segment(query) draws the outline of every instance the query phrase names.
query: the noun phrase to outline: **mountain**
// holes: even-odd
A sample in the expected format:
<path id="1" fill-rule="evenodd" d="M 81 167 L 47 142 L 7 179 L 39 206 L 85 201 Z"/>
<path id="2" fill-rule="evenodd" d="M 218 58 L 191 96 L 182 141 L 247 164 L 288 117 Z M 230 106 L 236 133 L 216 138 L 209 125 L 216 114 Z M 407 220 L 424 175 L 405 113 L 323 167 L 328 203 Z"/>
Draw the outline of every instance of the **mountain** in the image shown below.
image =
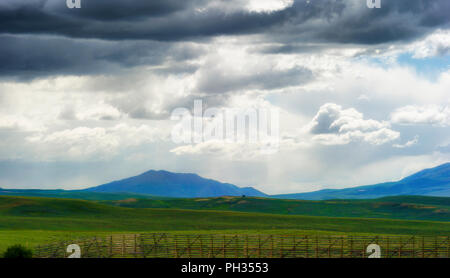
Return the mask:
<path id="1" fill-rule="evenodd" d="M 243 196 L 244 195 L 249 196 L 262 197 L 267 195 L 251 187 L 241 188 L 231 184 L 223 183 L 210 179 L 203 178 L 195 174 L 175 173 L 164 171 L 157 171 L 151 170 L 140 175 L 94 187 L 86 189 L 86 191 L 95 192 L 122 193 L 127 193 L 148 194 L 156 196 L 175 197 L 191 198 L 196 197 Z"/>
<path id="2" fill-rule="evenodd" d="M 427 196 L 450 197 L 450 162 L 437 167 L 423 170 L 417 173 L 407 177 L 399 181 L 383 183 L 372 185 L 341 189 L 327 189 L 308 193 L 288 194 L 270 196 L 272 197 L 284 199 L 322 200 L 333 199 L 370 199 L 388 196 L 405 195 L 420 195 Z"/>

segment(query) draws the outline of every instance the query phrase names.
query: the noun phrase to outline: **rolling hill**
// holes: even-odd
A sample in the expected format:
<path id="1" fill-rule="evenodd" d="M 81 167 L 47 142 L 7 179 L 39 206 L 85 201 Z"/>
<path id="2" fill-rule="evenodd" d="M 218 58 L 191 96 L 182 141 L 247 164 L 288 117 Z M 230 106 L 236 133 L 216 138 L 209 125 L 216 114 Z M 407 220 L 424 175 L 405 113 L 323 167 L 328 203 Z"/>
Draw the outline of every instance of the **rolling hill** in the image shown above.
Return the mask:
<path id="1" fill-rule="evenodd" d="M 390 234 L 446 235 L 450 232 L 450 222 L 445 222 L 355 218 L 328 217 L 289 215 L 224 211 L 175 209 L 127 208 L 96 203 L 91 201 L 48 198 L 0 196 L 0 231 L 27 231 L 31 230 L 44 231 L 67 231 L 76 236 L 76 232 L 96 232 L 157 231 L 222 231 L 229 230 L 252 231 L 287 231 L 291 230 L 341 232 L 349 233 Z"/>
<path id="2" fill-rule="evenodd" d="M 155 198 L 160 199 L 164 199 L 164 197 L 159 197 L 145 194 L 127 193 L 110 193 L 92 192 L 81 190 L 50 190 L 28 189 L 4 189 L 0 188 L 0 195 L 7 196 L 18 196 L 37 197 L 60 198 L 72 199 L 89 200 L 93 200 L 97 201 L 104 200 L 121 200 L 131 198 L 146 198 L 150 199 Z"/>
<path id="3" fill-rule="evenodd" d="M 445 197 L 450 197 L 450 163 L 446 163 L 434 168 L 423 170 L 396 182 L 390 182 L 364 186 L 355 187 L 343 189 L 327 189 L 308 193 L 288 194 L 276 195 L 270 197 L 285 199 L 320 200 L 335 199 L 367 199 L 378 198 L 387 196 L 406 195 L 438 196 Z"/>
<path id="4" fill-rule="evenodd" d="M 198 197 L 238 196 L 246 195 L 247 196 L 265 196 L 267 195 L 251 187 L 241 188 L 231 184 L 223 183 L 210 179 L 203 178 L 195 174 L 175 173 L 164 171 L 157 171 L 151 170 L 140 175 L 117 181 L 86 189 L 86 191 L 93 192 L 122 193 L 129 193 L 146 194 L 158 196 L 191 198 Z"/>
<path id="5" fill-rule="evenodd" d="M 334 235 L 338 234 L 355 235 L 448 235 L 450 231 L 450 221 L 433 221 L 344 217 L 336 217 L 289 215 L 295 213 L 304 213 L 321 206 L 321 202 L 286 200 L 271 200 L 255 198 L 255 202 L 244 203 L 231 199 L 229 203 L 220 203 L 220 200 L 174 199 L 185 203 L 169 204 L 173 206 L 185 207 L 192 206 L 198 210 L 170 208 L 140 208 L 124 207 L 126 203 L 133 204 L 129 200 L 113 206 L 97 202 L 82 200 L 33 197 L 0 196 L 0 252 L 5 250 L 7 246 L 18 243 L 34 246 L 57 240 L 72 240 L 78 237 L 95 237 L 114 233 L 122 234 L 156 232 L 168 232 L 178 234 L 200 234 L 204 233 L 225 234 L 273 234 L 286 235 L 290 234 L 313 235 L 323 234 Z M 392 197 L 383 201 L 394 202 L 427 203 L 429 208 L 411 205 L 403 206 L 402 211 L 415 216 L 434 214 L 432 206 L 443 208 L 449 205 L 449 198 L 425 198 L 414 196 Z M 373 202 L 376 207 L 377 201 L 351 200 L 357 208 L 366 206 L 366 211 L 371 209 L 375 214 L 380 212 L 366 204 L 359 206 L 357 202 Z M 337 210 L 330 201 L 328 209 L 336 213 Z M 248 212 L 257 208 L 268 213 Z M 349 211 L 353 208 L 344 204 L 343 209 Z M 140 206 L 148 206 L 148 203 L 136 202 Z M 223 211 L 226 210 L 247 210 L 247 212 L 233 211 Z M 292 202 L 294 206 L 288 204 Z"/>
<path id="6" fill-rule="evenodd" d="M 257 212 L 272 214 L 321 216 L 340 217 L 354 217 L 377 218 L 420 220 L 450 221 L 450 197 L 402 196 L 386 197 L 378 199 L 323 200 L 319 201 L 283 199 L 256 197 L 234 197 L 230 196 L 207 198 L 178 198 L 162 197 L 142 194 L 124 193 L 105 193 L 82 191 L 44 190 L 0 190 L 0 195 L 10 196 L 48 197 L 52 198 L 88 200 L 110 205 L 132 208 L 154 208 L 177 209 L 209 210 L 224 211 Z"/>
<path id="7" fill-rule="evenodd" d="M 337 200 L 315 201 L 271 199 L 270 198 L 234 197 L 201 198 L 191 199 L 166 199 L 162 200 L 150 199 L 131 199 L 111 201 L 103 201 L 102 203 L 131 208 L 161 208 L 182 209 L 205 210 L 249 212 L 288 215 L 298 215 L 340 217 L 376 218 L 395 219 L 421 220 L 444 221 L 450 221 L 450 198 L 442 197 L 400 196 L 377 199 L 365 200 Z"/>

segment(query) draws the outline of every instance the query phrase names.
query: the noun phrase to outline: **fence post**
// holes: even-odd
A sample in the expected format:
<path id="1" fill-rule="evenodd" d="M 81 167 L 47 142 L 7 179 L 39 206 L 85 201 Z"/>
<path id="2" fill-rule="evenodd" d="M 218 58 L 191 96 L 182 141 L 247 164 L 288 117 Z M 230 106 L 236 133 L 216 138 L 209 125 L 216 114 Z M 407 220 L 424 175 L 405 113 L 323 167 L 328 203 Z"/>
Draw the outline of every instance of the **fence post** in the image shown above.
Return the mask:
<path id="1" fill-rule="evenodd" d="M 389 243 L 390 237 L 388 236 L 386 237 L 387 245 L 386 254 L 386 258 L 389 258 L 390 246 L 390 241 Z"/>
<path id="2" fill-rule="evenodd" d="M 261 258 L 261 235 L 258 235 L 258 258 Z"/>
<path id="3" fill-rule="evenodd" d="M 350 258 L 353 258 L 353 238 L 354 237 L 350 236 L 350 253 L 349 251 L 350 255 Z"/>
<path id="4" fill-rule="evenodd" d="M 309 240 L 307 235 L 305 239 L 306 239 L 306 258 L 310 257 L 309 256 Z"/>
<path id="5" fill-rule="evenodd" d="M 191 258 L 191 251 L 190 236 L 188 235 L 186 235 L 187 239 L 187 246 L 188 244 L 187 248 L 188 254 L 188 258 Z"/>
<path id="6" fill-rule="evenodd" d="M 113 243 L 112 234 L 110 237 L 110 249 L 109 247 L 110 251 L 109 249 L 110 253 L 110 257 L 109 255 L 110 259 L 112 256 L 113 250 L 112 252 L 113 247 Z"/>
<path id="7" fill-rule="evenodd" d="M 122 238 L 122 257 L 126 256 L 125 255 L 125 235 L 123 235 Z"/>
<path id="8" fill-rule="evenodd" d="M 295 257 L 297 257 L 296 252 L 296 238 L 294 234 L 293 236 L 293 257 L 297 258 Z"/>
<path id="9" fill-rule="evenodd" d="M 435 236 L 435 258 L 439 257 L 438 256 L 438 249 L 439 251 L 438 247 L 439 249 L 438 244 L 438 238 L 439 237 Z"/>
<path id="10" fill-rule="evenodd" d="M 423 235 L 422 240 L 422 258 L 425 258 L 425 238 Z"/>
<path id="11" fill-rule="evenodd" d="M 365 246 L 366 248 L 366 244 L 363 238 L 362 243 L 363 241 L 362 248 L 362 258 L 366 258 L 366 249 Z"/>
<path id="12" fill-rule="evenodd" d="M 175 258 L 179 258 L 178 254 L 178 250 L 177 237 L 178 236 L 174 235 L 175 250 Z"/>
<path id="13" fill-rule="evenodd" d="M 246 257 L 249 258 L 249 246 L 248 239 L 248 235 L 246 235 Z"/>
<path id="14" fill-rule="evenodd" d="M 158 251 L 157 250 L 157 245 L 156 234 L 154 233 L 152 233 L 153 243 L 153 247 L 150 249 L 153 253 L 153 257 L 157 256 Z M 152 256 L 152 254 L 149 255 Z"/>
<path id="15" fill-rule="evenodd" d="M 273 258 L 273 252 L 274 248 L 273 235 L 269 236 L 271 237 L 271 246 L 270 257 Z"/>
<path id="16" fill-rule="evenodd" d="M 447 258 L 450 258 L 450 236 L 447 236 Z"/>
<path id="17" fill-rule="evenodd" d="M 134 234 L 134 252 L 136 258 L 137 256 L 137 236 L 138 235 Z"/>
<path id="18" fill-rule="evenodd" d="M 227 236 L 223 235 L 223 245 L 222 243 L 223 249 L 223 258 L 226 258 L 226 247 L 225 240 L 226 242 L 226 237 Z"/>
<path id="19" fill-rule="evenodd" d="M 211 246 L 210 257 L 214 257 L 214 239 L 212 234 L 210 237 L 211 242 Z"/>
<path id="20" fill-rule="evenodd" d="M 316 258 L 319 258 L 319 250 L 318 241 L 318 237 L 316 234 Z"/>
<path id="21" fill-rule="evenodd" d="M 415 236 L 413 236 L 412 239 L 412 257 L 415 258 Z"/>
<path id="22" fill-rule="evenodd" d="M 146 246 L 144 241 L 144 237 L 141 233 L 139 240 L 139 247 L 143 258 L 146 258 L 147 254 L 146 256 L 146 251 L 145 246 Z M 170 255 L 168 254 L 167 254 L 168 256 Z"/>
<path id="23" fill-rule="evenodd" d="M 332 247 L 331 240 L 331 236 L 329 236 L 329 240 L 328 251 L 328 258 L 331 258 L 331 245 Z"/>
<path id="24" fill-rule="evenodd" d="M 93 242 L 94 240 L 95 244 L 95 249 L 93 249 L 97 251 L 94 251 L 94 256 L 98 256 L 99 257 L 101 253 L 100 249 L 98 245 L 97 236 L 94 236 Z"/>
<path id="25" fill-rule="evenodd" d="M 237 234 L 236 237 L 236 244 L 235 248 L 236 248 L 235 254 L 236 258 L 239 258 L 239 238 Z"/>
<path id="26" fill-rule="evenodd" d="M 168 238 L 167 234 L 164 233 L 163 235 L 165 240 L 166 248 L 166 253 L 168 259 L 169 257 L 170 252 L 169 247 Z"/>
<path id="27" fill-rule="evenodd" d="M 283 237 L 281 237 L 280 242 L 280 258 L 284 258 L 283 250 L 283 246 L 284 240 L 283 242 Z M 272 254 L 273 252 L 273 239 L 272 241 Z"/>
<path id="28" fill-rule="evenodd" d="M 203 246 L 202 235 L 199 235 L 200 245 L 200 257 L 203 258 Z"/>

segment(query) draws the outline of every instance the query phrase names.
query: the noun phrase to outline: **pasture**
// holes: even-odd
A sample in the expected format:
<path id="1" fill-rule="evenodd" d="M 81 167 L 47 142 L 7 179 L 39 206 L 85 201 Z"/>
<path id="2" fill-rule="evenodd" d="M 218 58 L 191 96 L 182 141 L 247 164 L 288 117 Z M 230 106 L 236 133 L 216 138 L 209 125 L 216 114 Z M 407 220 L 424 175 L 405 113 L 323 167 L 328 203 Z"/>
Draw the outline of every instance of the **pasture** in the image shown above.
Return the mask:
<path id="1" fill-rule="evenodd" d="M 128 208 L 82 200 L 7 196 L 0 196 L 0 251 L 15 243 L 21 243 L 33 247 L 51 242 L 83 237 L 98 237 L 111 235 L 132 234 L 165 233 L 182 235 L 203 234 L 260 234 L 283 235 L 371 235 L 448 236 L 450 232 L 450 223 L 446 222 L 345 217 L 305 216 L 301 215 L 284 215 L 269 213 L 239 212 L 233 211 L 201 210 L 162 208 Z"/>

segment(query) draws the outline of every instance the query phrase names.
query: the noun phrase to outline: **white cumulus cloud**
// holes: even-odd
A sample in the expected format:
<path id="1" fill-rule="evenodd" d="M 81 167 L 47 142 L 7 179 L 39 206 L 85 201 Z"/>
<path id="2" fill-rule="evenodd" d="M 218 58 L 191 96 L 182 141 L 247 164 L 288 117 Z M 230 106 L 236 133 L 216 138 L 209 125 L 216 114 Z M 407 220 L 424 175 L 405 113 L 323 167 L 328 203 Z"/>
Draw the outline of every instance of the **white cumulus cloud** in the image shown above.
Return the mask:
<path id="1" fill-rule="evenodd" d="M 412 45 L 413 51 L 413 57 L 421 59 L 436 56 L 442 56 L 450 54 L 450 30 L 438 30 L 421 41 L 416 43 Z"/>
<path id="2" fill-rule="evenodd" d="M 47 134 L 40 134 L 31 136 L 27 138 L 28 142 L 34 145 L 36 149 L 40 150 L 40 159 L 52 161 L 57 160 L 100 160 L 110 158 L 126 148 L 142 144 L 155 142 L 159 137 L 157 130 L 146 125 L 135 126 L 131 126 L 127 124 L 119 124 L 112 127 L 77 127 L 72 129 L 68 129 Z"/>
<path id="3" fill-rule="evenodd" d="M 371 119 L 364 119 L 363 114 L 353 108 L 344 109 L 339 105 L 332 103 L 328 103 L 321 106 L 319 110 L 307 128 L 314 135 L 312 140 L 325 145 L 340 145 L 347 144 L 353 141 L 363 141 L 370 144 L 379 145 L 398 139 L 401 133 L 390 129 L 390 124 L 384 121 L 382 122 Z"/>
<path id="4" fill-rule="evenodd" d="M 450 126 L 450 106 L 440 106 L 436 105 L 422 106 L 411 105 L 409 106 L 401 107 L 393 112 L 391 116 L 391 120 L 393 123 L 405 125 L 425 124 L 437 126 Z"/>
<path id="5" fill-rule="evenodd" d="M 294 1 L 295 0 L 249 0 L 247 6 L 246 6 L 248 10 L 256 12 L 271 12 L 275 11 L 282 10 L 293 5 Z"/>
<path id="6" fill-rule="evenodd" d="M 414 138 L 415 139 L 410 140 L 403 144 L 394 144 L 393 147 L 396 148 L 402 149 L 411 147 L 417 144 L 418 144 L 419 140 L 419 136 L 416 135 Z"/>

